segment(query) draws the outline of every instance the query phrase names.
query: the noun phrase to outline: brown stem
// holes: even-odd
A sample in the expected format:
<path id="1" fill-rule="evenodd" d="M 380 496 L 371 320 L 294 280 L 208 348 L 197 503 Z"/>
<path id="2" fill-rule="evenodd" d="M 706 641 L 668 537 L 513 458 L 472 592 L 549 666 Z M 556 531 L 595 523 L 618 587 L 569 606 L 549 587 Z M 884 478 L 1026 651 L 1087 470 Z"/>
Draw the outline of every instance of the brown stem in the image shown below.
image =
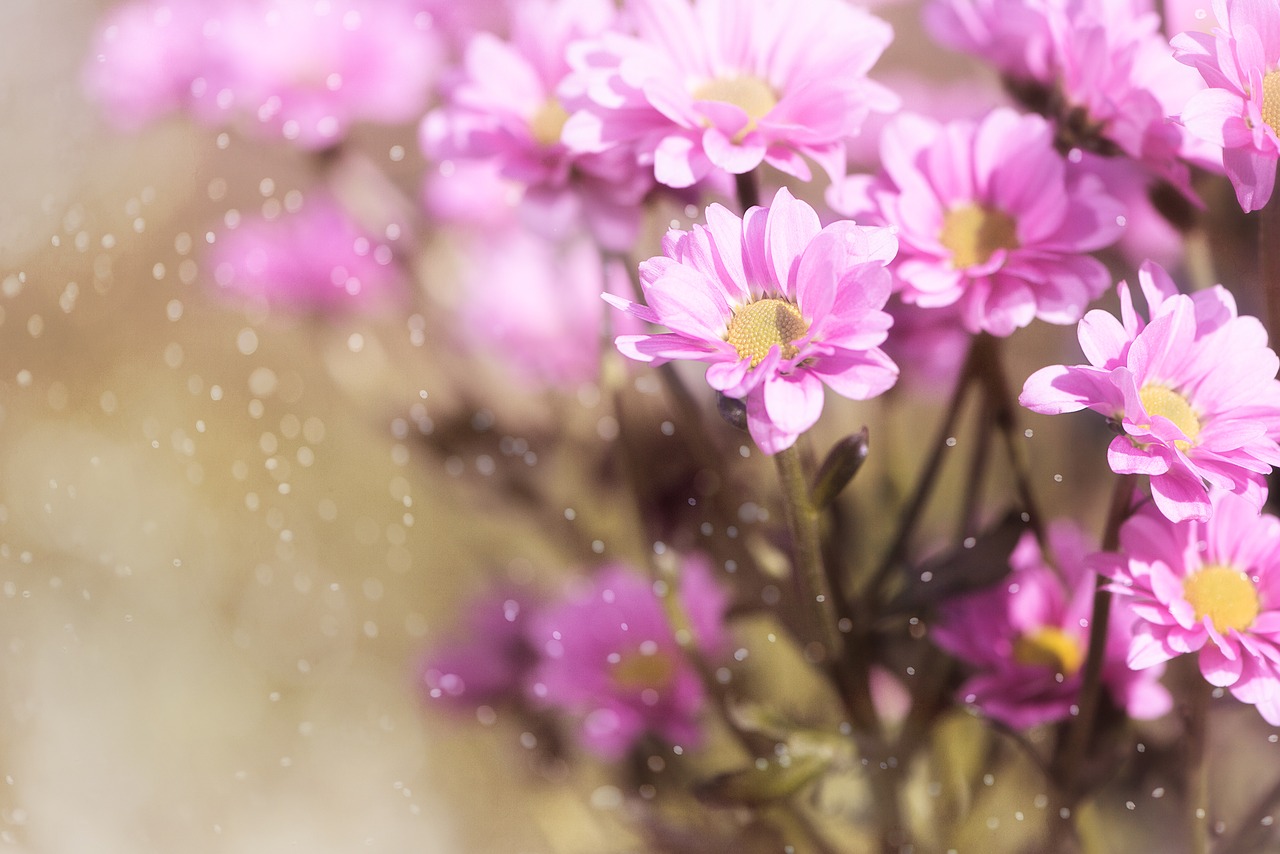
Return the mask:
<path id="1" fill-rule="evenodd" d="M 753 170 L 748 172 L 735 175 L 735 186 L 740 210 L 744 214 L 749 208 L 760 205 L 759 182 L 757 172 Z"/>
<path id="2" fill-rule="evenodd" d="M 1270 341 L 1274 343 L 1280 340 L 1280 194 L 1275 194 L 1266 206 L 1261 210 L 1259 218 L 1259 265 L 1261 290 L 1266 309 L 1265 313 Z"/>

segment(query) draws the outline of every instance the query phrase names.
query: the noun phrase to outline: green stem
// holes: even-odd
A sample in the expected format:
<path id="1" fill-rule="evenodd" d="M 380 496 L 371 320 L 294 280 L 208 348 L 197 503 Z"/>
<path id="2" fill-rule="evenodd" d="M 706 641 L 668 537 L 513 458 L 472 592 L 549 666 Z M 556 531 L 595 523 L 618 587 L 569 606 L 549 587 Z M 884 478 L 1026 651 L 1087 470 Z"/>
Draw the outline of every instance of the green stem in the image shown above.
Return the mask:
<path id="1" fill-rule="evenodd" d="M 1058 746 L 1053 764 L 1054 778 L 1066 793 L 1070 806 L 1074 806 L 1080 795 L 1080 771 L 1092 745 L 1104 688 L 1102 678 L 1110 613 L 1111 593 L 1107 588 L 1108 580 L 1099 574 L 1096 583 L 1090 625 L 1088 648 L 1084 666 L 1077 714 Z M 1129 516 L 1135 484 L 1134 475 L 1120 475 L 1115 485 L 1102 542 L 1102 551 L 1116 551 L 1120 526 Z"/>
<path id="2" fill-rule="evenodd" d="M 1191 854 L 1207 854 L 1210 850 L 1209 787 L 1207 753 L 1207 720 L 1212 688 L 1200 675 L 1197 656 L 1185 655 L 1176 664 L 1182 669 L 1183 685 L 1189 700 L 1184 719 L 1186 733 L 1185 744 L 1187 754 L 1186 771 L 1187 815 Z"/>
<path id="3" fill-rule="evenodd" d="M 1259 221 L 1259 266 L 1262 295 L 1266 309 L 1265 314 L 1270 339 L 1273 343 L 1280 340 L 1280 194 L 1276 194 L 1260 212 Z"/>

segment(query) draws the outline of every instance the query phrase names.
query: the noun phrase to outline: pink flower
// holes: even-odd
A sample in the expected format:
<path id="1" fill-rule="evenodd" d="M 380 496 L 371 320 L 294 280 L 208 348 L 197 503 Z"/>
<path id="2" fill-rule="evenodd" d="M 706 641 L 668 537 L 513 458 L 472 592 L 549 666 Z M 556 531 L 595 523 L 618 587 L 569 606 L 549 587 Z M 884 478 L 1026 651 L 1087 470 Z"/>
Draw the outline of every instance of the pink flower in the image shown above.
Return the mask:
<path id="1" fill-rule="evenodd" d="M 1088 408 L 1106 415 L 1120 434 L 1110 444 L 1107 461 L 1117 474 L 1149 474 L 1156 506 L 1173 521 L 1210 518 L 1209 484 L 1247 496 L 1255 508 L 1262 506 L 1266 474 L 1280 462 L 1280 383 L 1275 378 L 1280 361 L 1267 344 L 1266 332 L 1257 318 L 1237 316 L 1233 297 L 1223 286 L 1182 296 L 1162 268 L 1148 261 L 1138 275 L 1151 315 L 1149 324 L 1136 315 L 1127 283 L 1120 283 L 1121 320 L 1101 310 L 1090 311 L 1078 326 L 1078 338 L 1090 365 L 1046 367 L 1026 380 L 1019 402 L 1034 411 L 1051 415 Z"/>
<path id="2" fill-rule="evenodd" d="M 897 368 L 879 348 L 892 321 L 882 310 L 892 287 L 886 267 L 898 248 L 890 229 L 861 227 L 845 220 L 822 228 L 815 210 L 780 188 L 770 208 L 752 207 L 741 219 L 716 203 L 706 209 L 707 224 L 686 232 L 672 229 L 664 240 L 664 256 L 648 259 L 639 269 L 647 306 L 607 296 L 608 302 L 647 322 L 664 325 L 672 332 L 621 336 L 615 341 L 621 353 L 639 361 L 659 363 L 677 358 L 708 362 L 707 383 L 730 398 L 745 399 L 749 432 L 766 455 L 785 449 L 818 420 L 823 407 L 824 383 L 843 396 L 860 400 L 876 396 L 895 384 Z"/>
<path id="3" fill-rule="evenodd" d="M 697 746 L 702 739 L 698 718 L 706 697 L 698 674 L 681 651 L 651 580 L 626 566 L 613 563 L 600 569 L 590 581 L 572 592 L 560 603 L 549 605 L 531 620 L 530 636 L 541 659 L 531 678 L 531 692 L 535 701 L 567 711 L 581 719 L 580 740 L 586 748 L 607 759 L 617 760 L 647 732 L 685 747 Z M 683 564 L 678 595 L 690 619 L 695 642 L 705 654 L 716 655 L 725 643 L 723 620 L 729 597 L 715 582 L 705 559 L 690 557 Z"/>
<path id="4" fill-rule="evenodd" d="M 237 228 L 220 233 L 210 256 L 215 282 L 221 289 L 295 311 L 328 311 L 356 308 L 373 308 L 400 299 L 406 285 L 402 272 L 395 264 L 391 248 L 368 233 L 329 194 L 318 192 L 310 194 L 299 211 L 276 219 L 245 219 Z"/>
<path id="5" fill-rule="evenodd" d="M 638 38 L 615 32 L 571 47 L 570 56 L 585 97 L 565 127 L 564 141 L 580 151 L 602 151 L 620 144 L 635 147 L 643 163 L 652 163 L 657 181 L 671 187 L 689 187 L 716 169 L 737 175 L 751 171 L 764 162 L 807 182 L 811 172 L 802 157 L 813 158 L 832 176 L 844 174 L 844 139 L 857 135 L 868 112 L 894 110 L 897 98 L 865 76 L 893 37 L 889 25 L 857 7 L 838 0 L 808 0 L 799 4 L 773 0 L 631 0 L 625 6 L 637 23 Z"/>
<path id="6" fill-rule="evenodd" d="M 1222 162 L 1244 212 L 1261 209 L 1271 198 L 1280 148 L 1280 6 L 1269 0 L 1214 0 L 1213 7 L 1220 27 L 1211 34 L 1184 31 L 1172 40 L 1176 58 L 1200 72 L 1207 88 L 1187 100 L 1179 118 L 1188 133 L 1222 149 Z"/>
<path id="7" fill-rule="evenodd" d="M 1280 726 L 1280 520 L 1270 514 L 1260 515 L 1252 502 L 1215 489 L 1210 493 L 1214 512 L 1207 522 L 1192 520 L 1174 523 L 1148 508 L 1143 508 L 1120 529 L 1120 555 L 1109 556 L 1101 565 L 1114 579 L 1113 591 L 1130 600 L 1137 622 L 1128 650 L 1128 666 L 1137 670 L 1158 666 L 1180 654 L 1199 651 L 1200 670 L 1210 684 L 1228 688 L 1237 699 L 1256 706 L 1267 723 Z"/>
<path id="8" fill-rule="evenodd" d="M 491 356 L 523 383 L 571 390 L 599 376 L 605 309 L 599 295 L 604 291 L 619 293 L 631 290 L 625 269 L 618 260 L 606 264 L 597 246 L 583 236 L 554 243 L 518 229 L 480 236 L 465 243 L 464 266 L 460 275 L 460 333 L 469 351 Z M 640 329 L 640 323 L 618 316 L 632 329 Z"/>
<path id="9" fill-rule="evenodd" d="M 1059 324 L 1075 322 L 1110 281 L 1105 265 L 1084 253 L 1112 244 L 1122 231 L 1121 209 L 1096 176 L 1072 167 L 1053 149 L 1053 129 L 1043 118 L 997 107 L 978 123 L 959 121 L 941 125 L 921 116 L 902 114 L 889 123 L 880 142 L 884 174 L 876 179 L 855 175 L 830 188 L 827 202 L 842 214 L 895 227 L 902 247 L 892 269 L 902 284 L 902 299 L 923 307 L 957 305 L 965 328 L 1005 336 L 1036 318 Z"/>
<path id="10" fill-rule="evenodd" d="M 420 683 L 427 699 L 458 709 L 473 710 L 482 705 L 493 705 L 516 697 L 536 661 L 536 654 L 527 636 L 528 627 L 536 606 L 528 590 L 507 586 L 489 591 L 466 606 L 462 623 L 454 635 L 433 648 L 420 667 Z"/>
<path id="11" fill-rule="evenodd" d="M 569 71 L 564 49 L 572 41 L 604 30 L 616 15 L 609 0 L 527 0 L 513 8 L 512 40 L 507 43 L 486 32 L 475 36 L 468 45 L 463 76 L 450 93 L 448 105 L 428 114 L 421 126 L 421 145 L 428 156 L 439 159 L 492 160 L 503 176 L 524 187 L 523 199 L 529 225 L 544 234 L 557 236 L 585 223 L 605 245 L 620 251 L 631 247 L 638 231 L 643 198 L 653 185 L 652 178 L 622 149 L 596 154 L 569 151 L 560 136 L 568 116 L 560 88 Z"/>
<path id="12" fill-rule="evenodd" d="M 1032 533 L 1025 533 L 1010 556 L 1011 573 L 1003 583 L 990 590 L 966 595 L 945 605 L 930 630 L 936 644 L 978 670 L 959 688 L 958 696 L 990 717 L 1016 730 L 1065 719 L 1079 696 L 1089 637 L 1089 623 L 1095 586 L 1095 574 L 1085 565 L 1090 546 L 1073 523 L 1060 522 L 1051 526 L 1049 536 L 1053 565 L 1047 564 Z M 1111 616 L 1102 678 L 1115 703 L 1136 719 L 1155 718 L 1171 709 L 1171 696 L 1157 681 L 1161 671 L 1132 672 L 1125 664 L 1131 617 L 1121 605 Z"/>

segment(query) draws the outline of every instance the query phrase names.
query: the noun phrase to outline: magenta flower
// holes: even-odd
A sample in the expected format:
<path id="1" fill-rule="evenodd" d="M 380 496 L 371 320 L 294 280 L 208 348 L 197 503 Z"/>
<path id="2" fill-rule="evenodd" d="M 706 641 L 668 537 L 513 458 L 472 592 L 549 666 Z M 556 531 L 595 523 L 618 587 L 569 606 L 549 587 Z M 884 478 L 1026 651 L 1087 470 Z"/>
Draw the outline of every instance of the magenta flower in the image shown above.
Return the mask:
<path id="1" fill-rule="evenodd" d="M 517 697 L 536 660 L 535 651 L 527 636 L 531 616 L 536 610 L 536 604 L 528 591 L 512 586 L 506 586 L 489 591 L 468 604 L 461 623 L 453 635 L 435 646 L 421 664 L 419 676 L 421 687 L 427 699 L 452 708 L 471 711 L 482 705 L 494 705 Z"/>
<path id="2" fill-rule="evenodd" d="M 1056 324 L 1074 323 L 1110 281 L 1104 264 L 1085 253 L 1113 243 L 1122 232 L 1121 208 L 1096 176 L 1072 167 L 1053 149 L 1053 129 L 1044 119 L 998 107 L 978 123 L 959 121 L 941 125 L 921 116 L 902 114 L 889 123 L 882 137 L 881 154 L 885 172 L 881 177 L 853 176 L 831 187 L 827 201 L 844 215 L 895 227 L 902 247 L 892 269 L 902 284 L 902 299 L 922 307 L 959 306 L 961 321 L 970 331 L 1006 335 L 1038 318 Z"/>
<path id="3" fill-rule="evenodd" d="M 587 749 L 611 761 L 621 758 L 646 732 L 688 748 L 702 742 L 698 717 L 706 697 L 697 672 L 682 653 L 651 580 L 622 564 L 609 564 L 558 604 L 549 605 L 531 620 L 530 636 L 541 659 L 531 678 L 531 694 L 536 702 L 562 709 L 581 719 L 580 740 Z M 679 598 L 689 617 L 695 643 L 704 654 L 717 655 L 725 643 L 724 618 L 729 596 L 713 580 L 709 563 L 700 558 L 686 558 L 680 573 Z"/>
<path id="4" fill-rule="evenodd" d="M 1172 281 L 1160 266 L 1147 262 L 1138 275 L 1151 315 L 1149 324 L 1136 315 L 1127 283 L 1120 282 L 1121 320 L 1099 309 L 1088 313 L 1077 328 L 1080 345 L 1091 364 L 1074 366 L 1055 365 L 1039 370 L 1027 380 L 1020 398 L 1022 405 L 1044 415 L 1092 409 L 1109 417 L 1120 434 L 1110 444 L 1107 461 L 1117 474 L 1149 474 L 1155 503 L 1171 521 L 1210 518 L 1209 485 L 1240 493 L 1260 508 L 1265 488 L 1264 476 L 1280 461 L 1280 384 L 1275 377 L 1280 360 L 1268 346 L 1266 332 L 1257 318 L 1237 316 L 1233 296 L 1221 285 L 1189 295 L 1178 294 Z"/>
<path id="5" fill-rule="evenodd" d="M 1222 164 L 1236 191 L 1238 201 L 1245 212 L 1261 209 L 1271 198 L 1280 148 L 1280 6 L 1270 0 L 1214 0 L 1213 5 L 1219 26 L 1212 34 L 1185 31 L 1172 40 L 1176 58 L 1200 72 L 1207 88 L 1187 100 L 1179 118 L 1188 133 L 1222 149 Z"/>
<path id="6" fill-rule="evenodd" d="M 708 362 L 707 382 L 726 396 L 745 400 L 749 432 L 766 455 L 788 448 L 819 419 L 823 406 L 824 383 L 843 396 L 860 400 L 876 396 L 895 384 L 898 368 L 879 348 L 892 321 L 883 310 L 892 286 L 886 267 L 898 248 L 890 229 L 862 227 L 844 220 L 822 228 L 815 210 L 780 188 L 770 208 L 752 207 L 741 219 L 716 203 L 706 209 L 707 224 L 685 232 L 672 229 L 664 240 L 664 256 L 648 259 L 639 269 L 647 307 L 606 295 L 606 300 L 644 321 L 667 326 L 672 332 L 621 336 L 615 340 L 621 353 L 639 361 L 659 363 L 677 358 Z"/>
<path id="7" fill-rule="evenodd" d="M 1269 514 L 1260 515 L 1252 502 L 1216 489 L 1211 492 L 1212 516 L 1206 523 L 1194 520 L 1173 523 L 1148 507 L 1140 510 L 1120 529 L 1121 554 L 1108 556 L 1101 566 L 1114 580 L 1113 591 L 1130 601 L 1137 620 L 1128 651 L 1128 666 L 1137 670 L 1158 666 L 1181 654 L 1199 651 L 1199 666 L 1206 680 L 1216 686 L 1228 688 L 1237 699 L 1256 706 L 1267 723 L 1280 726 L 1280 520 Z"/>
<path id="8" fill-rule="evenodd" d="M 1033 534 L 1026 532 L 1010 556 L 1011 575 L 993 589 L 960 597 L 944 606 L 930 630 L 935 643 L 978 671 L 960 686 L 958 696 L 988 716 L 1016 730 L 1065 719 L 1078 699 L 1089 638 L 1089 623 L 1096 578 L 1085 562 L 1091 547 L 1073 523 L 1059 522 L 1051 526 L 1049 535 L 1053 566 L 1045 562 Z M 1171 708 L 1171 696 L 1157 681 L 1161 671 L 1133 672 L 1125 664 L 1130 617 L 1121 606 L 1111 617 L 1102 680 L 1117 705 L 1138 719 L 1159 717 Z"/>
<path id="9" fill-rule="evenodd" d="M 401 299 L 407 284 L 399 267 L 395 264 L 392 248 L 364 230 L 333 197 L 319 191 L 309 195 L 300 211 L 274 219 L 246 219 L 235 228 L 219 234 L 210 258 L 216 284 L 226 291 L 294 311 L 329 311 L 360 308 L 375 308 Z"/>
<path id="10" fill-rule="evenodd" d="M 845 173 L 844 140 L 857 135 L 868 112 L 894 110 L 897 98 L 865 76 L 893 37 L 889 24 L 842 0 L 808 0 L 800 4 L 771 0 L 633 0 L 624 5 L 637 24 L 638 38 L 615 32 L 572 46 L 570 56 L 584 97 L 573 105 L 579 108 L 565 126 L 564 139 L 575 150 L 599 152 L 621 144 L 634 147 L 643 163 L 652 164 L 657 181 L 671 187 L 689 187 L 717 169 L 734 175 L 750 172 L 764 162 L 807 182 L 811 173 L 803 157 L 814 159 L 832 177 Z"/>
<path id="11" fill-rule="evenodd" d="M 468 43 L 462 77 L 450 93 L 447 105 L 428 114 L 421 126 L 421 145 L 430 158 L 457 160 L 492 160 L 502 175 L 522 187 L 527 224 L 544 234 L 556 237 L 585 223 L 608 248 L 625 251 L 634 243 L 639 227 L 643 199 L 654 181 L 629 152 L 619 149 L 596 154 L 570 151 L 560 138 L 568 115 L 559 90 L 570 70 L 564 53 L 569 42 L 604 30 L 616 15 L 609 0 L 528 0 L 514 7 L 511 42 L 483 32 Z"/>

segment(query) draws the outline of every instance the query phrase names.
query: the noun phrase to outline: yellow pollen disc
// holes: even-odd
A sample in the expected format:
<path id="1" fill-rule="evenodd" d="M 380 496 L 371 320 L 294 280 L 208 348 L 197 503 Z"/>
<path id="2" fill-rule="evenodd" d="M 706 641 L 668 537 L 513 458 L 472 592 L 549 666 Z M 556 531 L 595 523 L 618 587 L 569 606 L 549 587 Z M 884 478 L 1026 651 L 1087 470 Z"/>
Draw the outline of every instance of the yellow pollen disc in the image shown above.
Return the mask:
<path id="1" fill-rule="evenodd" d="M 749 76 L 728 78 L 715 78 L 703 84 L 693 91 L 692 96 L 695 100 L 708 101 L 717 101 L 731 104 L 743 110 L 748 115 L 748 124 L 735 135 L 735 142 L 740 142 L 745 135 L 756 127 L 758 121 L 770 112 L 777 103 L 777 95 L 767 83 L 757 77 Z"/>
<path id="2" fill-rule="evenodd" d="M 676 663 L 672 656 L 659 652 L 648 654 L 635 650 L 621 655 L 620 659 L 611 666 L 611 676 L 615 686 L 625 691 L 638 692 L 648 689 L 660 690 L 669 685 L 676 673 Z"/>
<path id="3" fill-rule="evenodd" d="M 1147 383 L 1139 392 L 1139 397 L 1149 416 L 1163 416 L 1180 429 L 1187 436 L 1187 441 L 1177 440 L 1174 444 L 1181 450 L 1186 451 L 1195 441 L 1201 429 L 1201 423 L 1188 401 L 1180 394 L 1166 387 Z"/>
<path id="4" fill-rule="evenodd" d="M 1274 70 L 1267 73 L 1264 77 L 1262 83 L 1263 94 L 1261 111 L 1263 120 L 1275 133 L 1280 134 L 1280 70 Z"/>
<path id="5" fill-rule="evenodd" d="M 1014 642 L 1013 653 L 1015 661 L 1023 665 L 1053 667 L 1055 671 L 1066 676 L 1071 676 L 1078 672 L 1084 661 L 1085 653 L 1080 643 L 1073 637 L 1055 627 L 1046 626 L 1026 635 L 1021 636 Z"/>
<path id="6" fill-rule="evenodd" d="M 531 117 L 529 125 L 531 135 L 535 141 L 544 146 L 551 146 L 560 142 L 563 128 L 569 117 L 568 113 L 558 99 L 551 97 Z"/>
<path id="7" fill-rule="evenodd" d="M 939 239 L 943 246 L 952 252 L 952 268 L 964 269 L 984 263 L 999 249 L 1013 250 L 1019 247 L 1016 231 L 1016 220 L 1001 211 L 974 203 L 948 210 L 944 217 L 942 231 Z"/>
<path id="8" fill-rule="evenodd" d="M 1247 574 L 1229 566 L 1209 565 L 1190 576 L 1184 582 L 1184 598 L 1194 609 L 1197 622 L 1209 617 L 1218 633 L 1224 633 L 1229 629 L 1246 630 L 1258 615 L 1260 605 L 1256 588 Z"/>
<path id="9" fill-rule="evenodd" d="M 751 357 L 751 367 L 755 367 L 766 357 L 773 346 L 779 345 L 783 359 L 793 358 L 799 351 L 791 342 L 805 336 L 809 327 L 796 307 L 786 300 L 775 298 L 766 298 L 748 304 L 737 309 L 730 320 L 726 337 L 727 342 L 734 346 L 740 358 Z"/>

